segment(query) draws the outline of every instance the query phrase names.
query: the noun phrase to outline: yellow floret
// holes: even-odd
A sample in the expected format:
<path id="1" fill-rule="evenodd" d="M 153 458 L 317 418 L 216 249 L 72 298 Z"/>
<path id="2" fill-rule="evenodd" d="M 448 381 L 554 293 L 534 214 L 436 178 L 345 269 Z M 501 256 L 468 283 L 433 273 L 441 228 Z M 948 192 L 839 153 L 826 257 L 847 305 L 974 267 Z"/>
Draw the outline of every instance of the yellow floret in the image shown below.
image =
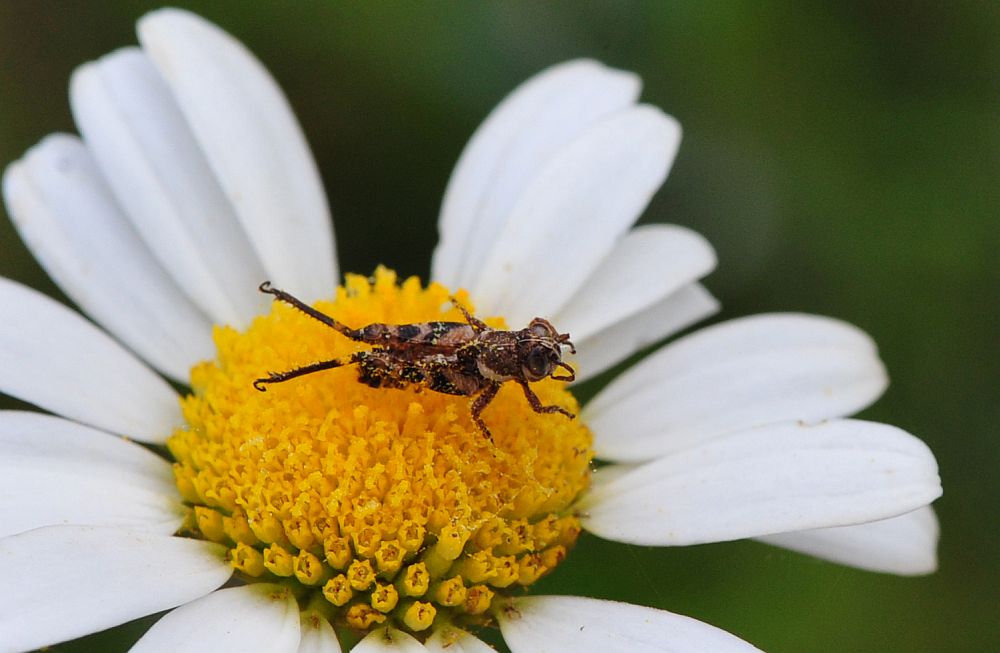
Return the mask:
<path id="1" fill-rule="evenodd" d="M 400 389 L 376 389 L 359 382 L 356 369 L 347 366 L 268 386 L 263 394 L 252 387 L 254 379 L 367 348 L 284 304 L 276 303 L 270 314 L 257 318 L 244 333 L 227 327 L 215 329 L 218 360 L 199 365 L 191 372 L 193 393 L 181 401 L 187 424 L 169 439 L 178 491 L 194 509 L 186 527 L 200 537 L 230 546 L 229 560 L 245 581 L 297 583 L 296 597 L 304 603 L 323 596 L 335 623 L 364 631 L 386 621 L 414 633 L 426 630 L 443 610 L 451 621 L 487 622 L 494 595 L 530 584 L 557 565 L 580 532 L 570 507 L 589 482 L 592 436 L 584 424 L 561 415 L 534 413 L 518 387 L 504 387 L 483 414 L 495 440 L 491 444 L 471 420 L 470 397 L 444 395 L 416 386 Z M 449 290 L 435 283 L 424 289 L 415 277 L 398 284 L 393 272 L 379 268 L 372 279 L 350 275 L 332 301 L 318 302 L 316 308 L 353 328 L 372 323 L 404 324 L 435 320 L 464 321 L 461 313 L 448 302 Z M 542 401 L 577 413 L 579 407 L 562 382 L 546 380 L 531 385 Z M 505 328 L 500 319 L 486 320 L 495 328 Z"/>

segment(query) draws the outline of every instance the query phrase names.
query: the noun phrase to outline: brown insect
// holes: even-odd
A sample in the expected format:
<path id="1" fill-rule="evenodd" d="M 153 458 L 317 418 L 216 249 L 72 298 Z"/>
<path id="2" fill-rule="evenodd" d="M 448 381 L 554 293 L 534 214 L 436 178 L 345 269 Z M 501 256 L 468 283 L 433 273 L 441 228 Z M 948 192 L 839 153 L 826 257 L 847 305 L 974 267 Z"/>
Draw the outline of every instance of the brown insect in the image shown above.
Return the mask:
<path id="1" fill-rule="evenodd" d="M 267 384 L 278 383 L 309 374 L 352 364 L 358 366 L 358 380 L 374 388 L 399 388 L 416 385 L 445 394 L 475 397 L 471 404 L 471 416 L 484 435 L 492 442 L 492 436 L 481 415 L 505 382 L 514 381 L 520 385 L 527 400 L 536 413 L 560 413 L 570 418 L 576 417 L 560 406 L 544 405 L 528 384 L 548 377 L 567 382 L 575 380 L 574 370 L 562 360 L 562 346 L 576 353 L 568 334 L 561 334 L 546 320 L 536 316 L 525 329 L 511 331 L 494 329 L 474 317 L 452 296 L 451 301 L 464 315 L 466 323 L 437 321 L 408 324 L 373 323 L 356 330 L 309 306 L 293 296 L 264 282 L 259 290 L 287 303 L 352 340 L 371 345 L 370 349 L 259 378 L 252 383 L 257 390 L 265 392 Z M 554 374 L 559 367 L 569 371 L 566 375 Z"/>

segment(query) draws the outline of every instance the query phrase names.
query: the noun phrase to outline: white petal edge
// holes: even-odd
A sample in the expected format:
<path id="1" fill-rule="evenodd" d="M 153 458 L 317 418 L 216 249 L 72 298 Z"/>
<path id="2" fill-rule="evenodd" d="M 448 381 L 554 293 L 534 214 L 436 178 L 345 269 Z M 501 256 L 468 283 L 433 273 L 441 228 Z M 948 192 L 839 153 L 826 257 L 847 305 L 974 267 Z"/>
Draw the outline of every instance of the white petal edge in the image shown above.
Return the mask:
<path id="1" fill-rule="evenodd" d="M 613 248 L 618 238 L 635 222 L 666 177 L 680 143 L 680 127 L 674 119 L 646 104 L 624 110 L 599 122 L 555 154 L 527 186 L 482 258 L 475 260 L 479 275 L 468 288 L 485 314 L 505 315 L 510 324 L 521 325 L 537 315 L 550 315 L 559 311 Z"/>
<path id="2" fill-rule="evenodd" d="M 114 526 L 119 528 L 170 535 L 179 528 L 184 518 L 184 508 L 176 489 L 170 464 L 150 451 L 130 441 L 58 417 L 22 411 L 0 411 L 0 538 L 44 526 L 64 524 Z"/>
<path id="3" fill-rule="evenodd" d="M 636 227 L 620 239 L 611 252 L 581 286 L 563 309 L 551 317 L 551 322 L 581 341 L 654 305 L 686 285 L 708 274 L 716 266 L 716 256 L 710 244 L 699 234 L 684 227 L 657 224 Z"/>
<path id="4" fill-rule="evenodd" d="M 425 643 L 425 648 L 432 653 L 495 653 L 495 649 L 465 630 L 450 625 L 446 625 L 435 630 Z"/>
<path id="5" fill-rule="evenodd" d="M 633 354 L 718 312 L 720 303 L 699 283 L 691 283 L 642 311 L 617 322 L 588 338 L 575 341 L 578 353 L 571 361 L 576 370 L 576 382 L 579 383 L 598 375 Z"/>
<path id="6" fill-rule="evenodd" d="M 755 647 L 723 630 L 691 618 L 656 609 L 619 602 L 571 596 L 539 596 L 514 599 L 511 606 L 499 612 L 499 624 L 505 640 L 513 653 L 559 653 L 567 650 L 576 653 L 603 653 L 607 651 L 627 651 L 631 653 L 718 653 L 759 651 Z"/>
<path id="7" fill-rule="evenodd" d="M 553 154 L 599 120 L 635 103 L 640 91 L 641 81 L 632 73 L 610 69 L 595 61 L 574 60 L 547 68 L 519 86 L 498 105 L 475 132 L 459 158 L 445 192 L 439 223 L 440 240 L 433 257 L 432 278 L 454 288 L 471 286 L 476 277 L 478 264 L 526 186 Z"/>
<path id="8" fill-rule="evenodd" d="M 222 589 L 175 609 L 155 623 L 145 635 L 130 649 L 130 653 L 172 653 L 178 651 L 197 653 L 245 653 L 249 651 L 266 651 L 270 653 L 296 653 L 300 640 L 300 618 L 298 606 L 290 590 L 277 585 L 263 584 L 252 584 L 244 586 Z"/>
<path id="9" fill-rule="evenodd" d="M 350 653 L 425 653 L 427 649 L 414 637 L 406 633 L 391 627 L 386 627 L 371 632 L 366 636 L 352 649 Z"/>
<path id="10" fill-rule="evenodd" d="M 163 269 L 158 266 L 118 206 L 83 144 L 75 137 L 63 134 L 49 135 L 4 171 L 3 195 L 14 224 L 26 244 L 54 281 L 91 317 L 156 368 L 177 380 L 185 380 L 192 364 L 212 355 L 211 323 L 177 287 Z"/>
<path id="11" fill-rule="evenodd" d="M 872 339 L 856 327 L 830 318 L 797 314 L 767 314 L 733 320 L 702 329 L 660 349 L 611 382 L 585 408 L 584 417 L 594 432 L 597 457 L 617 461 L 649 460 L 737 430 L 789 420 L 815 421 L 852 414 L 876 401 L 889 382 Z"/>
<path id="12" fill-rule="evenodd" d="M 929 504 L 942 494 L 936 460 L 926 445 L 917 438 L 893 426 L 857 420 L 834 420 L 813 425 L 795 422 L 772 425 L 731 434 L 642 465 L 594 488 L 580 503 L 581 520 L 585 529 L 605 539 L 644 545 L 676 546 L 733 540 L 801 530 L 858 524 L 897 516 Z"/>
<path id="13" fill-rule="evenodd" d="M 0 322 L 0 391 L 74 420 L 141 441 L 162 443 L 182 420 L 177 396 L 170 386 L 120 345 L 72 310 L 36 291 L 7 279 L 0 278 L 0 305 L 5 307 L 4 317 Z"/>
<path id="14" fill-rule="evenodd" d="M 130 220 L 155 257 L 199 307 L 217 323 L 243 327 L 267 305 L 255 288 L 266 278 L 263 267 L 163 79 L 141 49 L 127 47 L 76 69 L 69 87 L 74 116 L 83 138 Z"/>
<path id="15" fill-rule="evenodd" d="M 301 638 L 298 646 L 297 653 L 341 653 L 342 649 L 335 632 L 327 618 L 318 612 L 307 609 L 301 613 Z"/>
<path id="16" fill-rule="evenodd" d="M 778 534 L 758 538 L 759 541 L 841 564 L 870 571 L 909 576 L 930 574 L 937 570 L 937 546 L 940 529 L 933 508 L 927 506 L 896 517 L 863 524 Z"/>
<path id="17" fill-rule="evenodd" d="M 104 527 L 50 526 L 0 539 L 0 624 L 5 650 L 30 650 L 103 630 L 140 617 L 175 607 L 203 596 L 226 582 L 233 570 L 224 560 L 224 548 L 219 545 L 190 539 Z"/>
<path id="18" fill-rule="evenodd" d="M 231 205 L 235 210 L 268 275 L 273 283 L 309 302 L 332 295 L 338 275 L 331 219 L 319 174 L 303 134 L 283 93 L 265 68 L 240 42 L 213 24 L 189 12 L 170 8 L 153 11 L 140 19 L 137 30 L 142 47 L 169 86 Z"/>

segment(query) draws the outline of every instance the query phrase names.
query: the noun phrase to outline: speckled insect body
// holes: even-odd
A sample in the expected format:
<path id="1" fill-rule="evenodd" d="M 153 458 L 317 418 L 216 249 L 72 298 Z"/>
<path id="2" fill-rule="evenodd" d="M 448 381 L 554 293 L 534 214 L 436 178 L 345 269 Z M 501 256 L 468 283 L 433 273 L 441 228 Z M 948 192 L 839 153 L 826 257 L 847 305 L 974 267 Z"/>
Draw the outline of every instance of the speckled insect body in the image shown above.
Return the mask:
<path id="1" fill-rule="evenodd" d="M 438 321 L 408 324 L 375 323 L 356 329 L 349 327 L 265 282 L 260 287 L 261 291 L 289 304 L 354 341 L 371 345 L 370 349 L 259 378 L 252 385 L 263 392 L 267 384 L 278 383 L 309 374 L 348 365 L 357 365 L 359 381 L 375 388 L 402 388 L 414 385 L 444 394 L 475 397 L 470 406 L 472 418 L 484 435 L 492 441 L 492 436 L 481 415 L 505 382 L 513 381 L 520 385 L 531 407 L 538 413 L 560 413 L 570 418 L 575 415 L 558 406 L 544 406 L 528 384 L 549 377 L 566 382 L 575 380 L 573 369 L 562 360 L 562 346 L 575 353 L 568 334 L 560 334 L 546 319 L 535 317 L 525 329 L 513 331 L 494 329 L 472 316 L 457 301 L 451 299 L 464 315 L 466 322 Z M 557 368 L 564 368 L 568 374 L 556 375 Z"/>

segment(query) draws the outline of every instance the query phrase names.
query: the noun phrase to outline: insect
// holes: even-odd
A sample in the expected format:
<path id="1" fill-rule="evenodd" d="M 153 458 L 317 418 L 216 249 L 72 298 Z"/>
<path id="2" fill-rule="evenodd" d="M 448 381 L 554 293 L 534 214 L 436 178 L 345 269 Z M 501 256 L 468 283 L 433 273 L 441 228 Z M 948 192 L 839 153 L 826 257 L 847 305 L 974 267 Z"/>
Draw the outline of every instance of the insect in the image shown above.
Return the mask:
<path id="1" fill-rule="evenodd" d="M 574 370 L 562 360 L 562 346 L 576 352 L 568 334 L 560 334 L 549 321 L 536 316 L 525 329 L 513 331 L 494 329 L 471 315 L 453 296 L 450 300 L 462 313 L 466 322 L 448 322 L 440 321 L 406 324 L 374 323 L 354 329 L 309 306 L 295 297 L 264 282 L 258 289 L 292 306 L 354 341 L 371 345 L 371 349 L 356 352 L 348 356 L 326 360 L 256 379 L 252 385 L 262 393 L 268 384 L 279 383 L 309 374 L 348 365 L 357 365 L 359 381 L 375 388 L 401 388 L 414 385 L 444 394 L 474 397 L 470 407 L 472 418 L 485 437 L 492 441 L 492 436 L 481 415 L 497 394 L 503 382 L 514 381 L 519 385 L 533 410 L 538 413 L 560 413 L 572 419 L 576 416 L 559 406 L 543 404 L 528 384 L 548 377 L 567 382 L 575 380 Z M 559 367 L 569 372 L 563 375 L 555 374 Z"/>

